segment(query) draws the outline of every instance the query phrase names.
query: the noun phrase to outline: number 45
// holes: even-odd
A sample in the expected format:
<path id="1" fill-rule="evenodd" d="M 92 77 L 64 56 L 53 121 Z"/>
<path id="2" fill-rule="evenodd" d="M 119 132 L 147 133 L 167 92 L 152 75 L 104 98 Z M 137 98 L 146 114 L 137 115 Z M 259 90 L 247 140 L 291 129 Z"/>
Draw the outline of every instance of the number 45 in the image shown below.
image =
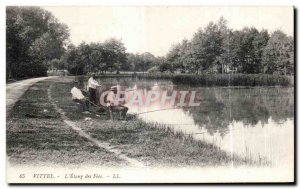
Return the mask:
<path id="1" fill-rule="evenodd" d="M 22 179 L 25 178 L 25 174 L 20 174 L 19 177 L 20 178 Z"/>

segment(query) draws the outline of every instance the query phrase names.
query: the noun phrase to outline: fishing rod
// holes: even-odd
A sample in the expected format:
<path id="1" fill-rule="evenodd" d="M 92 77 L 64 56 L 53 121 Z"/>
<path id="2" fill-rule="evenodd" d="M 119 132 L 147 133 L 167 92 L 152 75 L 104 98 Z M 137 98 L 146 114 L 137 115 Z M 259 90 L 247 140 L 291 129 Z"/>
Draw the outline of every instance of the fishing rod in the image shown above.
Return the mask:
<path id="1" fill-rule="evenodd" d="M 131 90 L 126 90 L 123 92 L 135 91 L 136 90 L 140 90 L 138 89 L 129 89 Z M 153 91 L 161 91 L 159 90 L 150 90 Z M 145 89 L 147 87 L 144 87 L 140 89 Z"/>
<path id="2" fill-rule="evenodd" d="M 187 133 L 183 135 L 191 135 L 204 134 L 210 132 L 208 131 L 204 132 L 196 133 Z M 214 129 L 214 131 L 218 130 L 219 131 L 228 131 L 239 130 L 242 128 L 238 129 L 223 129 L 225 130 Z"/>
<path id="3" fill-rule="evenodd" d="M 132 114 L 133 115 L 138 115 L 147 113 L 151 113 L 154 112 L 167 110 L 174 109 L 188 108 L 192 108 L 190 107 L 174 107 L 172 108 L 167 108 L 154 110 L 143 112 Z"/>
<path id="4" fill-rule="evenodd" d="M 87 99 L 86 98 L 87 101 L 96 106 L 100 108 L 102 108 L 102 107 L 98 105 Z"/>
<path id="5" fill-rule="evenodd" d="M 178 109 L 178 107 L 174 108 L 168 108 L 155 110 L 143 112 L 137 113 L 133 115 L 138 115 L 142 114 L 155 112 L 160 111 L 168 110 L 173 109 Z"/>

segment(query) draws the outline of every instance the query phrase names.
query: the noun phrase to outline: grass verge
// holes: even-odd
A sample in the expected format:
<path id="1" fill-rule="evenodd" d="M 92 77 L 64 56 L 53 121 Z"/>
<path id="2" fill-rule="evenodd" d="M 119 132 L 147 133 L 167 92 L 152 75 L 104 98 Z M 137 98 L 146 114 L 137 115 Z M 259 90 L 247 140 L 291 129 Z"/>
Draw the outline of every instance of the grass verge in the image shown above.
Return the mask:
<path id="1" fill-rule="evenodd" d="M 77 167 L 94 164 L 96 161 L 98 166 L 122 166 L 128 163 L 119 159 L 112 153 L 100 148 L 94 146 L 88 141 L 81 137 L 74 131 L 64 124 L 59 114 L 54 108 L 47 96 L 47 90 L 52 82 L 53 81 L 42 81 L 29 88 L 16 104 L 15 104 L 7 118 L 7 129 L 6 134 L 7 138 L 6 142 L 7 148 L 7 154 L 11 164 L 30 165 L 73 166 Z"/>

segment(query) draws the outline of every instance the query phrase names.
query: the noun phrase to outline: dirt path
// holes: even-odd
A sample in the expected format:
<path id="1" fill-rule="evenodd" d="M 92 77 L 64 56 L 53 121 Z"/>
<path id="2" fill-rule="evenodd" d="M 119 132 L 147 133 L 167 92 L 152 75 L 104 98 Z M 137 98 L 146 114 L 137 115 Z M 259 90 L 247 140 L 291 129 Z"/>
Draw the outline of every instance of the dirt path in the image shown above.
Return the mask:
<path id="1" fill-rule="evenodd" d="M 49 77 L 43 77 L 28 79 L 19 81 L 12 83 L 6 85 L 6 112 L 9 112 L 14 105 L 18 100 L 25 92 L 29 87 L 38 82 L 47 79 L 49 79 L 59 77 L 57 76 L 51 76 Z"/>

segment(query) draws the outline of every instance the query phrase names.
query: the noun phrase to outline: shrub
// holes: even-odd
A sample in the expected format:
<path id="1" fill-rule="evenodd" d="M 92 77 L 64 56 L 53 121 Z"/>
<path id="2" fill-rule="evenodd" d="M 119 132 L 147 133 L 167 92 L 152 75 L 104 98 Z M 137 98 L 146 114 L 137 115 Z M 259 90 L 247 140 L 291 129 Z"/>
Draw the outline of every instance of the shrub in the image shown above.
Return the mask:
<path id="1" fill-rule="evenodd" d="M 147 72 L 150 73 L 158 73 L 159 71 L 159 67 L 155 66 L 149 69 L 148 70 Z"/>

